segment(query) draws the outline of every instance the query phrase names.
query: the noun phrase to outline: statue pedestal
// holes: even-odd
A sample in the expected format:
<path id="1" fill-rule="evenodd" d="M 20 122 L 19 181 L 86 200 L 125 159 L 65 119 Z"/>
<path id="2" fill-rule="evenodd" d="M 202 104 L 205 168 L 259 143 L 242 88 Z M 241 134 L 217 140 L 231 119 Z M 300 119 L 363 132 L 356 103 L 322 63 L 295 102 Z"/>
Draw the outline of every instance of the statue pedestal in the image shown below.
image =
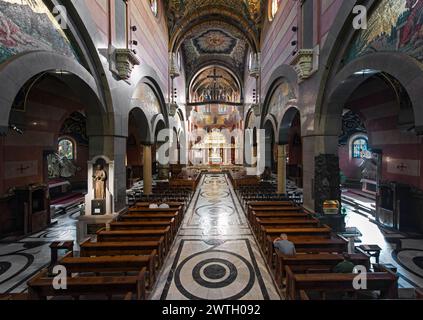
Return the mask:
<path id="1" fill-rule="evenodd" d="M 118 214 L 94 215 L 83 215 L 78 218 L 77 229 L 77 245 L 89 237 L 95 235 L 97 231 L 101 228 L 106 227 L 113 220 L 117 218 Z"/>

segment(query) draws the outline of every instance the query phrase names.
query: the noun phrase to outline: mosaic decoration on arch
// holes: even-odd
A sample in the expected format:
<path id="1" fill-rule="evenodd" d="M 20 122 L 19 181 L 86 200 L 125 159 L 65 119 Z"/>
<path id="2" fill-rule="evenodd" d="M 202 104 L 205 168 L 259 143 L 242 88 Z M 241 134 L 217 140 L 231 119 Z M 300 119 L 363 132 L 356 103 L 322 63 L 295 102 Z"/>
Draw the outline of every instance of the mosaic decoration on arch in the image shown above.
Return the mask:
<path id="1" fill-rule="evenodd" d="M 284 81 L 285 82 L 281 83 L 275 91 L 271 99 L 269 106 L 269 113 L 275 116 L 279 120 L 281 120 L 285 111 L 291 106 L 296 106 L 297 100 L 294 92 L 292 88 L 288 82 Z"/>
<path id="2" fill-rule="evenodd" d="M 52 51 L 74 59 L 79 60 L 75 51 L 66 35 L 60 27 L 59 23 L 48 9 L 42 0 L 0 0 L 0 64 L 15 55 L 24 52 L 38 50 Z"/>
<path id="3" fill-rule="evenodd" d="M 423 62 L 423 0 L 382 0 L 375 9 L 369 16 L 367 30 L 360 30 L 354 39 L 350 47 L 344 60 L 347 63 L 367 53 L 386 51 L 397 51 L 405 53 Z"/>

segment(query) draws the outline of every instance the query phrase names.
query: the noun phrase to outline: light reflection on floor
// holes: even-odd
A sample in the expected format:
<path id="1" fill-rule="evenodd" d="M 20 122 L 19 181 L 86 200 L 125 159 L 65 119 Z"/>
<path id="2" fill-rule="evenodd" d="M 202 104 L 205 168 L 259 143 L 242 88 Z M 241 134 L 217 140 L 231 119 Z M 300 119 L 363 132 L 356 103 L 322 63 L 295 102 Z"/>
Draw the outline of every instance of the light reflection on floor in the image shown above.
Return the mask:
<path id="1" fill-rule="evenodd" d="M 364 216 L 355 212 L 351 206 L 345 205 L 343 206 L 347 208 L 346 227 L 356 227 L 361 232 L 362 236 L 360 237 L 361 243 L 356 243 L 356 245 L 365 244 L 375 244 L 382 248 L 380 256 L 380 263 L 391 264 L 397 267 L 398 271 L 401 276 L 399 282 L 400 287 L 409 288 L 413 287 L 416 285 L 423 286 L 423 279 L 405 269 L 399 264 L 395 260 L 392 256 L 392 251 L 396 249 L 396 244 L 387 242 L 383 232 L 381 230 L 377 225 Z M 403 245 L 410 242 L 404 235 L 394 232 L 389 234 L 389 237 L 394 237 L 402 239 Z M 423 239 L 413 240 L 413 247 L 420 249 L 423 248 Z M 375 263 L 374 258 L 372 258 L 372 263 Z"/>

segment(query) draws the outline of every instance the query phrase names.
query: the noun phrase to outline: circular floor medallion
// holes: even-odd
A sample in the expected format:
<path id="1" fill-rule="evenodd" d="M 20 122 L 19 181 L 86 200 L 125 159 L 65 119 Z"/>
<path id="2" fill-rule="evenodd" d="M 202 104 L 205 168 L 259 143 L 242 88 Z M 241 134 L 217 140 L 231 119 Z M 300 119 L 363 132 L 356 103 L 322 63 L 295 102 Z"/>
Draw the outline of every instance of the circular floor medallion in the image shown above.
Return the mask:
<path id="1" fill-rule="evenodd" d="M 236 300 L 245 296 L 253 288 L 255 281 L 255 275 L 253 267 L 250 262 L 240 255 L 230 252 L 222 250 L 207 250 L 207 251 L 196 253 L 185 258 L 177 267 L 175 271 L 174 281 L 177 288 L 186 298 L 193 300 Z"/>

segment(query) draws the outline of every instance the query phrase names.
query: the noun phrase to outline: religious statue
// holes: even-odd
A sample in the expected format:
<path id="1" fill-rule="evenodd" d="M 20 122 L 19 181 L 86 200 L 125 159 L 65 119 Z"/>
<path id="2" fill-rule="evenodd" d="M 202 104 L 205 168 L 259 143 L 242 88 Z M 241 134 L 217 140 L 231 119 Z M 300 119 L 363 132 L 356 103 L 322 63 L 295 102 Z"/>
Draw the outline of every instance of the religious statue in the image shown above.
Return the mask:
<path id="1" fill-rule="evenodd" d="M 93 175 L 94 185 L 94 198 L 97 200 L 104 199 L 106 198 L 105 191 L 105 186 L 107 178 L 107 175 L 105 171 L 101 165 L 97 165 L 95 171 Z"/>

